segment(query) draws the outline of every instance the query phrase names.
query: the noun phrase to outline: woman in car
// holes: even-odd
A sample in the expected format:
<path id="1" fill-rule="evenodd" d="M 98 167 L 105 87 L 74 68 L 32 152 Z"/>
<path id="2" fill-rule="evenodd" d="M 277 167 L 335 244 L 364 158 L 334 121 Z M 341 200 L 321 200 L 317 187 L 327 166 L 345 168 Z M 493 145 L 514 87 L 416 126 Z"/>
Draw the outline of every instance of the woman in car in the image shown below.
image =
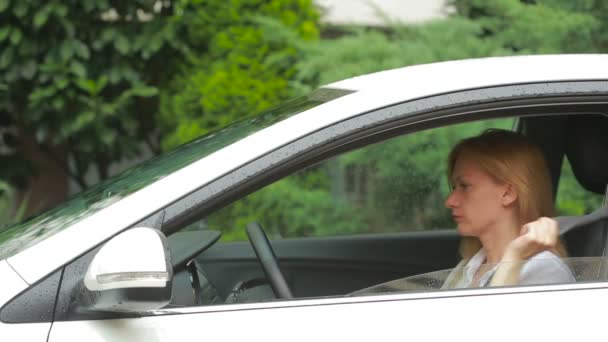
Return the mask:
<path id="1" fill-rule="evenodd" d="M 477 136 L 463 140 L 452 149 L 448 159 L 448 173 L 452 190 L 445 203 L 451 211 L 459 232 L 463 237 L 460 248 L 463 259 L 444 283 L 444 288 L 453 288 L 573 282 L 574 279 L 567 265 L 560 259 L 566 256 L 564 245 L 560 240 L 557 222 L 548 217 L 554 216 L 551 183 L 547 165 L 539 148 L 524 136 L 515 132 L 500 130 L 489 130 Z"/>

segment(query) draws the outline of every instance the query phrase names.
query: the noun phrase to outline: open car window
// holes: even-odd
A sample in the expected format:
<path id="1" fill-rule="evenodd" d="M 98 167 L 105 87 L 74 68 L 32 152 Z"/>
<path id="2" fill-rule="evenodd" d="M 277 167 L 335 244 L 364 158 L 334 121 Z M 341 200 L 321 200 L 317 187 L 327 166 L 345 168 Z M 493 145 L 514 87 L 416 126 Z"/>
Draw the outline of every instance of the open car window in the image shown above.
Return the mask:
<path id="1" fill-rule="evenodd" d="M 451 148 L 460 140 L 480 133 L 488 129 L 513 129 L 516 119 L 511 117 L 491 120 L 483 120 L 434 128 L 400 136 L 354 150 L 323 161 L 286 177 L 228 205 L 192 226 L 201 225 L 223 232 L 222 241 L 247 240 L 244 228 L 250 222 L 257 221 L 264 227 L 270 239 L 387 233 L 449 229 L 455 227 L 444 202 L 449 190 L 446 174 L 446 158 Z"/>

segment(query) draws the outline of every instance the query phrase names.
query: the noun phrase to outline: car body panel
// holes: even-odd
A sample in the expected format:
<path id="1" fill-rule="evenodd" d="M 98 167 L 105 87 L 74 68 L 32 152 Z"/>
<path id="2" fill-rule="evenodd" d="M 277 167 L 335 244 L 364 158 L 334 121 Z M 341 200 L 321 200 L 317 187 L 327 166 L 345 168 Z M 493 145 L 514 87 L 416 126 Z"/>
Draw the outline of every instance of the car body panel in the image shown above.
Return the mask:
<path id="1" fill-rule="evenodd" d="M 542 80 L 549 82 L 555 81 L 605 79 L 605 75 L 598 74 L 597 67 L 605 62 L 606 55 L 597 54 L 573 55 L 547 55 L 525 56 L 495 57 L 475 59 L 470 59 L 424 64 L 378 72 L 350 78 L 329 84 L 325 87 L 373 93 L 387 97 L 391 96 L 398 97 L 402 100 L 404 96 L 410 98 L 453 91 L 498 85 L 520 84 Z"/>
<path id="2" fill-rule="evenodd" d="M 49 331 L 51 327 L 51 323 L 16 324 L 5 323 L 0 321 L 0 336 L 2 340 L 39 341 L 46 341 Z M 5 260 L 0 261 L 0 308 L 18 294 L 27 289 L 28 285 L 13 269 Z M 12 337 L 12 339 L 5 339 L 5 337 Z"/>
<path id="3" fill-rule="evenodd" d="M 602 67 L 608 63 L 608 55 L 567 55 L 563 56 L 536 56 L 491 58 L 424 65 L 392 70 L 360 77 L 328 85 L 328 87 L 359 90 L 303 112 L 251 135 L 176 172 L 80 221 L 39 243 L 7 259 L 30 285 L 79 255 L 158 210 L 232 170 L 298 138 L 332 124 L 372 110 L 423 97 L 454 91 L 510 84 L 572 80 L 608 80 L 608 70 Z M 66 245 L 64 241 L 78 241 L 78 243 Z M 40 263 L 41 258 L 47 262 Z"/>
<path id="4" fill-rule="evenodd" d="M 172 311 L 180 314 L 153 316 L 130 320 L 122 319 L 55 323 L 48 341 L 71 341 L 78 337 L 87 336 L 88 341 L 172 341 L 191 339 L 194 335 L 206 340 L 230 341 L 260 337 L 267 341 L 282 341 L 286 339 L 298 341 L 329 341 L 346 339 L 356 341 L 407 339 L 410 335 L 418 339 L 427 336 L 429 340 L 452 340 L 485 341 L 489 339 L 502 341 L 537 340 L 568 341 L 594 339 L 604 332 L 601 312 L 608 303 L 608 288 L 596 288 L 585 291 L 570 291 L 566 296 L 561 286 L 546 286 L 541 290 L 530 292 L 513 289 L 494 289 L 449 291 L 418 296 L 409 294 L 335 300 L 319 299 L 248 305 L 227 305 L 200 313 L 200 307 Z M 573 315 L 566 315 L 566 310 L 577 312 Z M 513 329 L 514 323 L 519 328 Z"/>
<path id="5" fill-rule="evenodd" d="M 3 341 L 37 341 L 42 342 L 47 340 L 52 323 L 39 323 L 17 324 L 13 324 L 0 322 L 0 335 Z"/>
<path id="6" fill-rule="evenodd" d="M 21 292 L 27 289 L 28 285 L 15 271 L 8 263 L 5 259 L 4 261 L 0 261 L 0 307 L 11 299 L 16 295 Z"/>

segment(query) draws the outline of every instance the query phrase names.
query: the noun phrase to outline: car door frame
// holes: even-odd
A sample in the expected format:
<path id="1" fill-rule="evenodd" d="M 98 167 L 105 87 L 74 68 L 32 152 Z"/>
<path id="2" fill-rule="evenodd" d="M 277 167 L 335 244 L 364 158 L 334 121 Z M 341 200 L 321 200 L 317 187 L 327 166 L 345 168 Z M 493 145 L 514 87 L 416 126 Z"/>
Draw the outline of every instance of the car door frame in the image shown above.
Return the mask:
<path id="1" fill-rule="evenodd" d="M 442 125 L 448 123 L 452 124 L 474 120 L 503 117 L 513 113 L 514 109 L 527 110 L 523 115 L 564 114 L 599 112 L 608 105 L 608 81 L 571 81 L 567 82 L 546 82 L 500 86 L 468 90 L 432 96 L 389 106 L 359 115 L 318 130 L 278 148 L 205 185 L 179 200 L 161 209 L 133 226 L 139 226 L 155 220 L 158 215 L 166 215 L 164 228 L 169 234 L 200 218 L 232 201 L 261 187 L 294 172 L 304 165 L 309 165 L 334 155 L 395 136 Z M 608 288 L 608 283 L 590 283 L 519 288 L 509 288 L 384 295 L 355 298 L 316 298 L 266 303 L 222 305 L 160 310 L 150 314 L 156 316 L 192 315 L 255 310 L 263 310 L 285 308 L 424 299 L 528 293 Z M 60 316 L 56 315 L 57 320 L 50 331 L 63 324 L 75 324 L 77 321 L 63 322 Z M 95 319 L 79 322 L 98 327 Z M 104 315 L 104 319 L 112 318 Z"/>

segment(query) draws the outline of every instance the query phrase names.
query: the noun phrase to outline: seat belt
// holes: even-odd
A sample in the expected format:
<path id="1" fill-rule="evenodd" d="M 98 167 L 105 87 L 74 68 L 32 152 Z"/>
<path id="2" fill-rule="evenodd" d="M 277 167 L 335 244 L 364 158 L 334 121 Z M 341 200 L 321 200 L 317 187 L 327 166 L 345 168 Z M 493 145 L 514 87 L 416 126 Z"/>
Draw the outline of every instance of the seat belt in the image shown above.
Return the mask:
<path id="1" fill-rule="evenodd" d="M 603 219 L 608 219 L 608 206 L 604 206 L 587 215 L 573 216 L 560 216 L 553 218 L 558 222 L 559 226 L 560 236 L 575 228 L 593 223 Z"/>

